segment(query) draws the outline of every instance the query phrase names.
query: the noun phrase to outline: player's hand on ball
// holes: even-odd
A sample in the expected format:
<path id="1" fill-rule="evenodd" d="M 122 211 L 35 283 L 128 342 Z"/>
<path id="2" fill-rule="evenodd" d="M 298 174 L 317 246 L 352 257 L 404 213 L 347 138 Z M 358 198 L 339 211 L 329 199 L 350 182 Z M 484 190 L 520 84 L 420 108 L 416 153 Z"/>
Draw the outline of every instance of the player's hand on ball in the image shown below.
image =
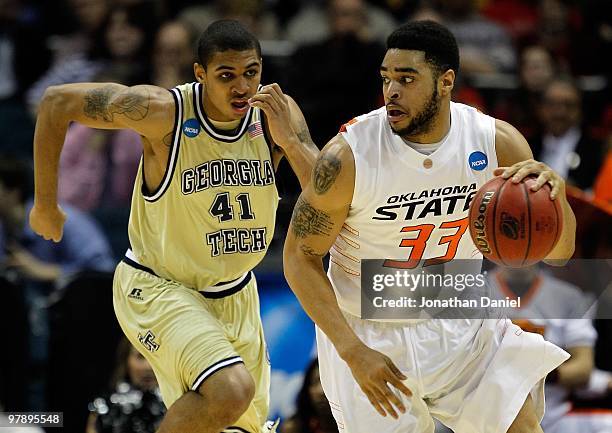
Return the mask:
<path id="1" fill-rule="evenodd" d="M 527 175 L 537 175 L 538 177 L 535 184 L 531 188 L 532 192 L 538 190 L 547 183 L 551 186 L 551 192 L 550 197 L 553 201 L 558 197 L 565 197 L 565 180 L 544 163 L 531 159 L 519 162 L 509 167 L 500 167 L 494 170 L 494 175 L 500 175 L 505 179 L 512 177 L 512 182 L 517 183 L 521 182 Z"/>
<path id="2" fill-rule="evenodd" d="M 66 219 L 66 214 L 59 205 L 44 207 L 35 204 L 30 212 L 29 221 L 32 230 L 47 240 L 52 240 L 55 242 L 59 242 L 63 235 L 63 226 Z"/>
<path id="3" fill-rule="evenodd" d="M 249 99 L 249 104 L 253 107 L 258 107 L 265 113 L 269 131 L 276 144 L 281 148 L 293 138 L 295 138 L 295 134 L 291 126 L 290 119 L 290 110 L 287 98 L 283 93 L 279 85 L 274 82 L 261 88 L 254 96 Z"/>
<path id="4" fill-rule="evenodd" d="M 360 347 L 352 351 L 350 355 L 346 357 L 346 361 L 350 368 L 355 379 L 374 407 L 382 416 L 390 415 L 397 420 L 398 416 L 396 409 L 405 414 L 406 409 L 400 399 L 398 394 L 393 388 L 399 390 L 407 396 L 413 395 L 403 382 L 406 378 L 389 357 L 364 345 L 360 345 Z"/>

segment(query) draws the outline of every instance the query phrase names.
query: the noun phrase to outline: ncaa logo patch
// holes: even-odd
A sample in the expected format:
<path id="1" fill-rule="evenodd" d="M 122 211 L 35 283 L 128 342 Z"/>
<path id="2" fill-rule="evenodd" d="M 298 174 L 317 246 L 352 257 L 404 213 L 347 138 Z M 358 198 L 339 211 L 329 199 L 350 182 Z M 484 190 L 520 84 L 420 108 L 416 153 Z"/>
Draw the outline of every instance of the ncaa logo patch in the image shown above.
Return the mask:
<path id="1" fill-rule="evenodd" d="M 488 164 L 488 160 L 487 155 L 479 151 L 475 151 L 470 154 L 469 159 L 469 165 L 472 170 L 481 171 L 486 168 Z"/>
<path id="2" fill-rule="evenodd" d="M 183 132 L 187 137 L 192 138 L 196 137 L 200 132 L 200 124 L 198 120 L 194 118 L 192 118 L 187 120 L 183 123 L 182 128 Z"/>

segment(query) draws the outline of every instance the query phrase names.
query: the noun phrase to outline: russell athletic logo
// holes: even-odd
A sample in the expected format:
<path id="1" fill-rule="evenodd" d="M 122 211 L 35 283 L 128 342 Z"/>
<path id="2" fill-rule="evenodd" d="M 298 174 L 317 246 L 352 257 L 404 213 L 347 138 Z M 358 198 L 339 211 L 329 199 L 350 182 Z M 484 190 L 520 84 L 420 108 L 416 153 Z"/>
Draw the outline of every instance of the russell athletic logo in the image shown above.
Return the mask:
<path id="1" fill-rule="evenodd" d="M 475 151 L 470 154 L 469 159 L 469 165 L 472 170 L 481 171 L 487 167 L 488 163 L 488 159 L 485 153 L 479 151 Z"/>
<path id="2" fill-rule="evenodd" d="M 135 288 L 134 287 L 128 296 L 128 298 L 136 299 L 137 300 L 144 301 L 144 299 L 142 295 L 142 289 Z"/>
<path id="3" fill-rule="evenodd" d="M 192 138 L 196 137 L 200 132 L 200 124 L 198 120 L 194 118 L 190 119 L 189 119 L 184 122 L 182 128 L 183 132 L 187 137 Z"/>
<path id="4" fill-rule="evenodd" d="M 488 191 L 484 193 L 482 200 L 478 206 L 478 214 L 476 219 L 473 224 L 475 229 L 476 237 L 475 241 L 476 245 L 482 253 L 488 254 L 492 252 L 491 251 L 486 235 L 486 229 L 485 216 L 488 204 L 490 203 L 491 199 L 495 193 L 495 191 Z"/>

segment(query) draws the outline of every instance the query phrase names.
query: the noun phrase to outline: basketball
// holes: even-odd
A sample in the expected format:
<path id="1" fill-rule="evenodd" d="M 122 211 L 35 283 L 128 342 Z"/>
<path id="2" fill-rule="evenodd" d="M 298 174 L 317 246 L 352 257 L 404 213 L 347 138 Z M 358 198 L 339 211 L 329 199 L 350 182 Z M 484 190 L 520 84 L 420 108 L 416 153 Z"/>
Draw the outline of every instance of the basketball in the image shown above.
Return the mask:
<path id="1" fill-rule="evenodd" d="M 538 177 L 532 175 L 517 183 L 498 177 L 493 178 L 481 187 L 470 204 L 469 217 L 469 227 L 472 238 L 479 251 L 488 259 L 498 264 L 509 267 L 522 267 L 531 265 L 544 259 L 554 247 L 562 231 L 562 215 L 558 200 L 550 200 L 551 187 L 546 184 L 536 192 L 530 189 Z"/>

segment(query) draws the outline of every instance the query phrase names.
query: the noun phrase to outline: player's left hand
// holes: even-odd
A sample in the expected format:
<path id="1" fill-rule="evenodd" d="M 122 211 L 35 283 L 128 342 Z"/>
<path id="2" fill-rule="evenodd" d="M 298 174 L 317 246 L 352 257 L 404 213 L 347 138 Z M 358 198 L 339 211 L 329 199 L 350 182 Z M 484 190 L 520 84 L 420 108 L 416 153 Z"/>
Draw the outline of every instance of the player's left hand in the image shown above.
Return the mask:
<path id="1" fill-rule="evenodd" d="M 538 191 L 544 184 L 548 183 L 551 187 L 550 199 L 554 200 L 558 197 L 565 198 L 565 183 L 564 179 L 548 166 L 541 162 L 531 159 L 519 162 L 509 167 L 500 167 L 494 170 L 493 174 L 497 176 L 501 175 L 505 179 L 512 177 L 512 182 L 517 183 L 521 182 L 527 175 L 537 175 L 538 177 L 535 184 L 531 186 L 531 191 Z"/>
<path id="2" fill-rule="evenodd" d="M 278 146 L 282 148 L 292 141 L 296 139 L 296 135 L 291 126 L 291 119 L 289 103 L 277 82 L 264 86 L 254 95 L 249 100 L 249 104 L 253 107 L 259 107 L 265 114 L 268 128 L 272 138 Z"/>

